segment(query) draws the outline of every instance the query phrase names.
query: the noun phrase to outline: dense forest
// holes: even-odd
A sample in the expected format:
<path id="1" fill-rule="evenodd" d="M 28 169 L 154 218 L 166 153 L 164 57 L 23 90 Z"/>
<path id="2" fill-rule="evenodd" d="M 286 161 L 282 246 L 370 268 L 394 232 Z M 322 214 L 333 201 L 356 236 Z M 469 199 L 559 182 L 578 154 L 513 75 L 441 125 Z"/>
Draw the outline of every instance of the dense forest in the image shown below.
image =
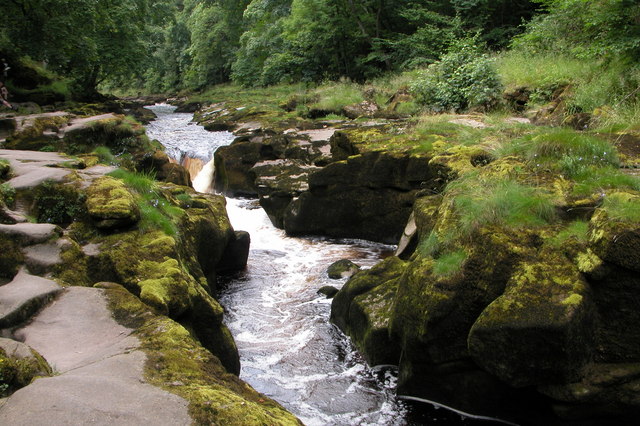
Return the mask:
<path id="1" fill-rule="evenodd" d="M 2 8 L 8 18 L 0 22 L 0 52 L 11 63 L 30 60 L 43 65 L 47 71 L 66 78 L 66 92 L 82 99 L 102 91 L 162 93 L 199 92 L 213 85 L 230 81 L 246 87 L 294 83 L 312 84 L 340 79 L 360 83 L 394 73 L 413 73 L 408 80 L 418 101 L 436 110 L 459 110 L 478 105 L 490 105 L 504 85 L 524 84 L 538 90 L 540 96 L 564 83 L 577 85 L 572 107 L 578 112 L 606 106 L 635 105 L 640 72 L 637 65 L 640 54 L 640 5 L 634 0 L 410 0 L 406 1 L 384 0 L 108 0 L 9 0 Z"/>

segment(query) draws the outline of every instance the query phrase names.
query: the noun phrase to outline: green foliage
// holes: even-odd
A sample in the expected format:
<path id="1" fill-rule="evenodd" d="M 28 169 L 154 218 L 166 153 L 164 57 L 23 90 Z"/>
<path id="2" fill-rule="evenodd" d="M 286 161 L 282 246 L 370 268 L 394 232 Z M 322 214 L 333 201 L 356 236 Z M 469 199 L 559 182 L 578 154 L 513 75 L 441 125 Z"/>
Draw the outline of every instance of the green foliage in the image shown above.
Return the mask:
<path id="1" fill-rule="evenodd" d="M 458 216 L 456 232 L 463 236 L 468 236 L 480 228 L 489 225 L 497 225 L 515 228 L 542 226 L 556 219 L 556 210 L 549 196 L 539 189 L 521 184 L 511 180 L 489 179 L 473 173 L 449 184 L 444 192 L 454 195 L 454 206 Z"/>
<path id="2" fill-rule="evenodd" d="M 488 108 L 496 103 L 501 93 L 502 87 L 497 73 L 493 65 L 493 61 L 477 46 L 474 39 L 465 39 L 460 41 L 438 62 L 428 67 L 412 85 L 411 90 L 418 102 L 435 112 L 448 111 L 461 111 L 469 108 L 480 107 Z"/>
<path id="3" fill-rule="evenodd" d="M 14 202 L 16 193 L 15 188 L 14 188 L 10 185 L 7 183 L 4 183 L 0 184 L 0 201 L 2 201 L 7 205 L 11 206 Z"/>
<path id="4" fill-rule="evenodd" d="M 608 142 L 597 137 L 565 128 L 544 129 L 517 139 L 497 150 L 499 155 L 517 155 L 523 157 L 536 167 L 555 170 L 570 178 L 576 177 L 584 171 L 585 167 L 610 167 L 619 165 L 619 160 L 615 148 Z"/>
<path id="5" fill-rule="evenodd" d="M 614 193 L 605 197 L 602 207 L 606 210 L 609 219 L 617 221 L 640 222 L 640 197 L 629 197 L 628 194 L 620 193 Z"/>
<path id="6" fill-rule="evenodd" d="M 138 201 L 138 205 L 141 215 L 140 226 L 141 230 L 160 229 L 168 235 L 173 236 L 177 234 L 177 228 L 175 220 L 183 214 L 183 210 L 179 207 L 173 205 L 162 193 L 155 179 L 155 174 L 151 172 L 130 172 L 123 169 L 116 169 L 108 175 L 122 180 L 127 186 L 135 191 L 139 196 Z"/>
<path id="7" fill-rule="evenodd" d="M 86 214 L 85 199 L 85 195 L 75 187 L 69 184 L 63 184 L 52 181 L 46 181 L 36 188 L 34 198 L 37 214 L 37 219 L 39 223 L 53 223 L 63 226 L 67 226 L 75 220 L 80 218 Z"/>
<path id="8" fill-rule="evenodd" d="M 435 259 L 434 263 L 433 272 L 436 276 L 443 277 L 449 276 L 454 274 L 460 271 L 462 266 L 468 255 L 465 250 L 461 249 L 453 252 L 442 255 Z"/>
<path id="9" fill-rule="evenodd" d="M 549 244 L 554 247 L 559 248 L 563 246 L 568 240 L 572 239 L 580 243 L 586 243 L 588 240 L 589 222 L 582 220 L 577 220 L 572 222 L 555 235 L 548 240 Z"/>
<path id="10" fill-rule="evenodd" d="M 118 164 L 118 159 L 114 156 L 109 148 L 105 146 L 100 146 L 95 148 L 93 152 L 98 158 L 100 162 L 110 165 L 114 165 Z"/>

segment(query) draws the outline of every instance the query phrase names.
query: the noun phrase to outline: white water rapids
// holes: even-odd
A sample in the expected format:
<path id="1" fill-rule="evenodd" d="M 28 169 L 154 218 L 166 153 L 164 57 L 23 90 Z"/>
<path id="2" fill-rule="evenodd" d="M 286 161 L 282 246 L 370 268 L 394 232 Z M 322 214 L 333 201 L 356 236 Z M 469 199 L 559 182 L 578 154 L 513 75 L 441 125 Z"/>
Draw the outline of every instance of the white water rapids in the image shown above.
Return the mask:
<path id="1" fill-rule="evenodd" d="M 364 267 L 371 267 L 393 248 L 359 240 L 331 240 L 320 238 L 292 238 L 274 227 L 256 200 L 228 199 L 228 214 L 235 229 L 248 231 L 251 236 L 251 247 L 247 270 L 228 280 L 218 297 L 225 308 L 225 321 L 234 336 L 239 350 L 242 368 L 240 377 L 260 392 L 278 401 L 308 425 L 367 425 L 468 424 L 459 416 L 429 407 L 429 414 L 412 414 L 405 403 L 395 399 L 395 374 L 391 368 L 371 369 L 352 347 L 348 339 L 329 322 L 330 301 L 316 291 L 324 285 L 342 286 L 344 281 L 330 280 L 326 274 L 327 266 L 345 257 Z M 208 164 L 194 181 L 194 189 L 208 188 L 213 171 L 212 153 L 220 146 L 229 144 L 234 138 L 229 132 L 209 132 L 191 122 L 192 114 L 173 114 L 174 107 L 163 105 L 150 107 L 159 117 L 147 127 L 147 135 L 162 142 L 170 156 L 179 159 L 184 155 L 201 159 Z"/>

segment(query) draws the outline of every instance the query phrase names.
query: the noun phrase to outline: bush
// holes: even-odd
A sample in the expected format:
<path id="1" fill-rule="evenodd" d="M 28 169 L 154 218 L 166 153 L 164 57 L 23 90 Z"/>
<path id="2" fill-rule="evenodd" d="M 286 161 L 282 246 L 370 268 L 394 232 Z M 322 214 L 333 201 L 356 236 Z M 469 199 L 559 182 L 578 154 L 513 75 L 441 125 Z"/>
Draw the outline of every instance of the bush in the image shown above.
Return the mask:
<path id="1" fill-rule="evenodd" d="M 475 43 L 475 39 L 464 39 L 455 44 L 447 54 L 438 62 L 428 67 L 411 86 L 411 91 L 418 102 L 435 112 L 450 111 L 450 110 L 459 111 L 471 108 L 483 107 L 487 109 L 496 103 L 502 91 L 502 85 L 491 58 L 483 52 Z"/>

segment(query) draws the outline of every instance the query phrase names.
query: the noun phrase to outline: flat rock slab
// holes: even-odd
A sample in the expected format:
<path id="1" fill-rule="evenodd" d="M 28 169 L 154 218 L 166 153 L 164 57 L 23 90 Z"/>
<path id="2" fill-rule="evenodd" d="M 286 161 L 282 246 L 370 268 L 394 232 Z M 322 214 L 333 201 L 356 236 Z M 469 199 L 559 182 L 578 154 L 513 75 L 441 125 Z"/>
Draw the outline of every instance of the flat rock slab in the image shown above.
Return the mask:
<path id="1" fill-rule="evenodd" d="M 124 353 L 138 346 L 138 340 L 130 335 L 132 330 L 120 325 L 113 319 L 102 290 L 82 287 L 69 287 L 58 298 L 27 325 L 14 333 L 15 337 L 37 350 L 50 364 L 56 371 L 61 373 L 88 365 L 115 355 Z"/>
<path id="2" fill-rule="evenodd" d="M 120 325 L 112 318 L 103 290 L 91 288 L 72 287 L 65 290 L 55 302 L 38 314 L 30 324 L 15 332 L 15 336 L 40 353 L 59 374 L 55 377 L 38 379 L 28 386 L 14 393 L 0 408 L 0 424 L 23 425 L 73 425 L 86 424 L 109 425 L 190 425 L 192 421 L 188 414 L 188 404 L 184 399 L 146 383 L 143 373 L 147 355 L 137 349 L 139 341 L 131 335 L 132 330 Z"/>
<path id="3" fill-rule="evenodd" d="M 0 233 L 9 236 L 17 241 L 22 245 L 30 245 L 44 243 L 55 237 L 59 237 L 61 232 L 59 227 L 53 224 L 31 223 L 20 223 L 16 224 L 0 224 Z"/>
<path id="4" fill-rule="evenodd" d="M 18 426 L 49 425 L 168 425 L 191 425 L 192 421 L 189 416 L 187 402 L 182 398 L 142 382 L 141 379 L 146 356 L 140 350 L 128 354 L 115 356 L 95 364 L 54 377 L 37 379 L 30 385 L 14 393 L 0 408 L 0 424 Z"/>
<path id="5" fill-rule="evenodd" d="M 118 118 L 115 114 L 111 113 L 105 114 L 83 118 L 78 118 L 71 120 L 68 126 L 60 130 L 62 131 L 57 135 L 62 138 L 67 133 L 87 128 L 93 123 L 98 121 Z"/>
<path id="6" fill-rule="evenodd" d="M 64 163 L 71 161 L 68 157 L 52 152 L 47 152 L 16 150 L 0 150 L 0 157 L 9 161 L 14 177 L 7 182 L 11 186 L 16 189 L 32 188 L 47 180 L 62 181 L 72 170 L 60 167 Z"/>
<path id="7" fill-rule="evenodd" d="M 34 245 L 23 249 L 23 253 L 25 258 L 25 262 L 29 271 L 33 274 L 42 275 L 52 272 L 55 266 L 62 263 L 61 253 L 63 248 L 71 244 L 68 240 L 63 238 L 56 241 L 47 243 Z"/>
<path id="8" fill-rule="evenodd" d="M 16 326 L 30 318 L 36 312 L 50 301 L 57 294 L 61 291 L 61 287 L 54 281 L 31 275 L 21 270 L 11 282 L 1 287 L 0 288 L 0 329 Z"/>

